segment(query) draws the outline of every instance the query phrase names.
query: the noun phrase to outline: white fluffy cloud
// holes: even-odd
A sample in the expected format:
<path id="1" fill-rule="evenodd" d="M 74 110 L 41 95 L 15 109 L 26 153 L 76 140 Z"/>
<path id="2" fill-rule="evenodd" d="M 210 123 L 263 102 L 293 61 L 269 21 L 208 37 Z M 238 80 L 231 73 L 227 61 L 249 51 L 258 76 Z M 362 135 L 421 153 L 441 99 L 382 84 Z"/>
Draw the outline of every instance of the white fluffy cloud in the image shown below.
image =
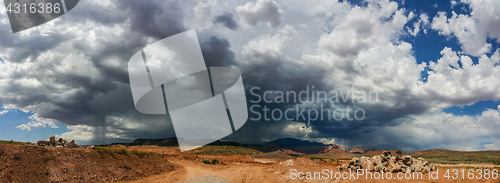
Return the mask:
<path id="1" fill-rule="evenodd" d="M 496 39 L 497 42 L 500 41 L 500 34 L 498 30 L 500 29 L 500 2 L 489 0 L 462 0 L 462 3 L 467 3 L 473 11 L 470 15 L 453 13 L 448 19 L 446 12 L 439 12 L 437 16 L 432 19 L 432 28 L 439 31 L 440 34 L 448 36 L 452 35 L 457 38 L 462 46 L 464 53 L 474 56 L 480 56 L 491 51 L 491 44 L 486 42 L 488 38 Z"/>
<path id="2" fill-rule="evenodd" d="M 282 10 L 277 2 L 272 0 L 259 0 L 256 2 L 249 2 L 244 5 L 236 7 L 236 11 L 239 15 L 242 23 L 247 26 L 254 26 L 261 23 L 267 23 L 271 27 L 277 27 L 280 23 L 282 19 L 283 10 Z"/>
<path id="3" fill-rule="evenodd" d="M 52 128 L 58 128 L 58 126 L 56 124 L 56 120 L 48 118 L 42 118 L 38 116 L 38 113 L 36 113 L 31 116 L 29 116 L 29 119 L 31 119 L 31 122 L 29 122 L 26 124 L 22 124 L 16 127 L 17 128 L 21 129 L 22 130 L 29 131 L 33 130 L 30 128 L 34 127 L 39 128 L 46 128 L 44 127 L 49 126 Z"/>

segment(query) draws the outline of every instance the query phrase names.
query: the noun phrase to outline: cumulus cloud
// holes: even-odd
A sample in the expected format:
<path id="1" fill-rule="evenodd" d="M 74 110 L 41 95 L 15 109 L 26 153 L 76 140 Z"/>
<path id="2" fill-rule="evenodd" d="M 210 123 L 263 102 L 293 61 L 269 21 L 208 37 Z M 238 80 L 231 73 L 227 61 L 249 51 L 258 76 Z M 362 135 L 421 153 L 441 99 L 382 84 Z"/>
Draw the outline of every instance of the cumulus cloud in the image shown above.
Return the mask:
<path id="1" fill-rule="evenodd" d="M 271 27 L 277 27 L 281 23 L 283 11 L 277 2 L 272 0 L 259 0 L 256 2 L 249 2 L 244 5 L 236 7 L 236 11 L 240 17 L 241 22 L 245 25 L 250 26 L 254 26 L 261 23 L 267 23 Z"/>
<path id="2" fill-rule="evenodd" d="M 418 20 L 415 23 L 414 21 L 413 28 L 414 26 L 413 30 L 409 27 L 407 27 L 409 34 L 413 36 L 417 36 L 418 33 L 422 30 L 424 34 L 427 34 L 427 29 L 426 27 L 429 23 L 429 18 L 427 14 L 425 13 L 421 13 Z"/>
<path id="3" fill-rule="evenodd" d="M 29 131 L 33 130 L 30 128 L 34 127 L 39 128 L 46 128 L 44 127 L 49 126 L 52 128 L 58 128 L 58 126 L 56 124 L 56 120 L 48 118 L 42 118 L 38 116 L 38 113 L 28 117 L 32 120 L 31 121 L 26 124 L 22 124 L 16 127 L 17 128 L 21 129 L 22 130 Z"/>
<path id="4" fill-rule="evenodd" d="M 283 43 L 294 40 L 285 34 L 263 35 L 251 41 L 243 47 L 244 63 L 253 63 L 246 66 L 244 70 L 251 68 L 245 76 L 260 83 L 250 85 L 265 86 L 271 90 L 302 90 L 309 84 L 327 91 L 335 89 L 346 91 L 352 89 L 363 91 L 377 91 L 381 101 L 376 104 L 362 104 L 358 106 L 364 109 L 369 117 L 361 122 L 340 121 L 342 122 L 318 121 L 312 124 L 312 129 L 306 136 L 297 134 L 297 138 L 332 138 L 347 147 L 361 146 L 365 147 L 390 148 L 387 143 L 391 139 L 391 144 L 406 144 L 400 147 L 410 151 L 432 147 L 445 146 L 445 143 L 456 144 L 448 148 L 458 149 L 462 138 L 455 138 L 456 133 L 441 134 L 449 141 L 439 141 L 435 144 L 426 144 L 413 141 L 409 143 L 400 141 L 407 131 L 405 125 L 412 116 L 423 116 L 437 113 L 452 119 L 453 115 L 439 113 L 440 109 L 457 105 L 470 105 L 481 100 L 498 100 L 498 66 L 498 52 L 490 56 L 482 54 L 478 64 L 472 64 L 471 57 L 445 47 L 441 52 L 443 57 L 429 64 L 425 63 L 418 64 L 412 52 L 413 48 L 411 44 L 401 40 L 408 22 L 414 16 L 412 12 L 407 12 L 394 2 L 374 1 L 364 7 L 354 6 L 348 11 L 337 15 L 331 21 L 336 22 L 331 32 L 325 33 L 319 38 L 317 54 L 304 54 L 298 59 L 287 57 L 283 52 L 289 45 Z M 390 127 L 400 130 L 397 136 L 386 135 L 381 129 Z M 430 24 L 427 14 L 421 14 L 417 22 L 422 23 L 419 27 Z M 484 150 L 485 146 L 478 146 L 479 141 L 473 141 L 468 148 Z M 428 70 L 427 82 L 423 82 L 421 72 Z M 264 78 L 271 78 L 281 81 L 280 83 L 268 81 Z M 422 129 L 438 130 L 432 125 Z M 271 133 L 283 133 L 279 128 Z M 366 139 L 379 139 L 379 143 Z M 419 119 L 432 121 L 431 117 Z M 295 75 L 301 75 L 301 79 L 294 78 Z M 368 137 L 363 134 L 374 134 Z M 413 129 L 408 127 L 409 132 Z"/>
<path id="5" fill-rule="evenodd" d="M 498 30 L 500 29 L 500 3 L 496 1 L 485 1 L 465 0 L 461 2 L 468 4 L 472 11 L 470 15 L 466 14 L 458 14 L 453 11 L 449 19 L 445 12 L 439 12 L 438 15 L 433 18 L 432 23 L 432 29 L 438 30 L 440 34 L 447 36 L 453 35 L 458 39 L 465 53 L 474 56 L 480 56 L 486 53 L 491 53 L 491 44 L 487 43 L 488 38 L 496 39 L 497 43 L 500 39 L 500 34 Z M 453 6 L 458 3 L 452 3 Z"/>

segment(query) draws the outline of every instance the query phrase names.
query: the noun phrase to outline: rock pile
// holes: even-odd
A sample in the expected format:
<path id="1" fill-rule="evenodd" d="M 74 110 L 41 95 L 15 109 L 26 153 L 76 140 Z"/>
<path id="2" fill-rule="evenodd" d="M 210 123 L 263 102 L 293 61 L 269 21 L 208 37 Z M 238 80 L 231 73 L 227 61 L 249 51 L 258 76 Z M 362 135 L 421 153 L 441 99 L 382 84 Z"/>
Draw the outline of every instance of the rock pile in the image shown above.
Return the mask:
<path id="1" fill-rule="evenodd" d="M 436 170 L 436 166 L 431 164 L 423 158 L 414 158 L 408 155 L 398 156 L 393 156 L 389 153 L 384 153 L 386 154 L 376 155 L 371 158 L 363 156 L 359 158 L 356 157 L 340 166 L 340 170 L 345 170 L 350 169 L 356 171 L 359 169 L 364 169 L 365 171 L 388 172 L 393 172 L 391 173 L 400 172 L 408 173 L 413 172 L 418 172 L 427 173 Z"/>
<path id="2" fill-rule="evenodd" d="M 65 140 L 61 138 L 60 137 L 57 141 L 54 134 L 49 139 L 49 141 L 45 140 L 41 140 L 37 142 L 37 145 L 40 146 L 58 147 L 62 147 L 77 148 L 78 146 L 74 140 L 71 140 L 68 142 Z"/>

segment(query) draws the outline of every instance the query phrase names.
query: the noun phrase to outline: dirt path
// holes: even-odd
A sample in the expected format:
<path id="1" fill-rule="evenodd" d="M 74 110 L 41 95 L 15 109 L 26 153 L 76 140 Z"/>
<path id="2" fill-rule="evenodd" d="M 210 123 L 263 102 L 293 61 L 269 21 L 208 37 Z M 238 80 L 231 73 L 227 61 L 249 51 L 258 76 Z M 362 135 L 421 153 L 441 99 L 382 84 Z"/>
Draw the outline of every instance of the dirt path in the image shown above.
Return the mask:
<path id="1" fill-rule="evenodd" d="M 159 182 L 180 182 L 201 176 L 212 175 L 226 179 L 234 183 L 245 182 L 277 182 L 276 178 L 265 172 L 271 166 L 267 165 L 241 164 L 236 163 L 236 164 L 231 163 L 230 165 L 207 165 L 196 162 L 185 160 L 173 159 L 175 160 L 169 160 L 171 163 L 177 166 L 176 170 L 164 174 L 151 176 L 140 180 L 134 181 L 129 181 L 134 183 Z"/>

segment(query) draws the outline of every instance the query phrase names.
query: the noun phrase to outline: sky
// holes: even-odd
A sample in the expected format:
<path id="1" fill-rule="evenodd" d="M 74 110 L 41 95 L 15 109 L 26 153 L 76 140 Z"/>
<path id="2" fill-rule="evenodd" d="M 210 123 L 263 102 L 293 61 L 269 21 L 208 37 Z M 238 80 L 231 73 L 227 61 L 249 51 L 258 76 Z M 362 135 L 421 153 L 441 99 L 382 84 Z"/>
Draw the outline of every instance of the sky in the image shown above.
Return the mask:
<path id="1" fill-rule="evenodd" d="M 63 16 L 40 26 L 13 34 L 4 7 L 0 7 L 0 139 L 35 142 L 53 135 L 67 139 L 73 139 L 80 144 L 98 144 L 133 141 L 138 138 L 167 138 L 175 135 L 169 116 L 141 114 L 135 109 L 130 89 L 127 64 L 131 56 L 146 46 L 167 37 L 192 29 L 196 31 L 207 67 L 233 67 L 241 72 L 247 98 L 250 118 L 243 127 L 223 139 L 245 143 L 261 143 L 285 137 L 339 145 L 345 148 L 358 147 L 384 149 L 398 149 L 408 152 L 430 149 L 477 150 L 500 150 L 500 50 L 498 46 L 500 38 L 500 2 L 495 0 L 419 1 L 360 0 L 353 1 L 317 0 L 311 1 L 285 0 L 223 1 L 219 0 L 187 1 L 159 0 L 137 1 L 130 0 L 98 1 L 81 0 L 76 7 Z M 305 120 L 295 115 L 290 119 L 253 120 L 257 115 L 250 110 L 253 105 L 281 110 L 292 109 L 334 109 L 344 110 L 348 107 L 365 112 L 363 120 Z M 344 101 L 268 103 L 263 100 L 253 103 L 267 91 L 292 91 L 299 93 L 309 88 L 313 91 L 333 91 L 344 94 L 351 92 L 357 94 Z M 377 92 L 377 102 L 356 101 L 358 94 Z"/>

